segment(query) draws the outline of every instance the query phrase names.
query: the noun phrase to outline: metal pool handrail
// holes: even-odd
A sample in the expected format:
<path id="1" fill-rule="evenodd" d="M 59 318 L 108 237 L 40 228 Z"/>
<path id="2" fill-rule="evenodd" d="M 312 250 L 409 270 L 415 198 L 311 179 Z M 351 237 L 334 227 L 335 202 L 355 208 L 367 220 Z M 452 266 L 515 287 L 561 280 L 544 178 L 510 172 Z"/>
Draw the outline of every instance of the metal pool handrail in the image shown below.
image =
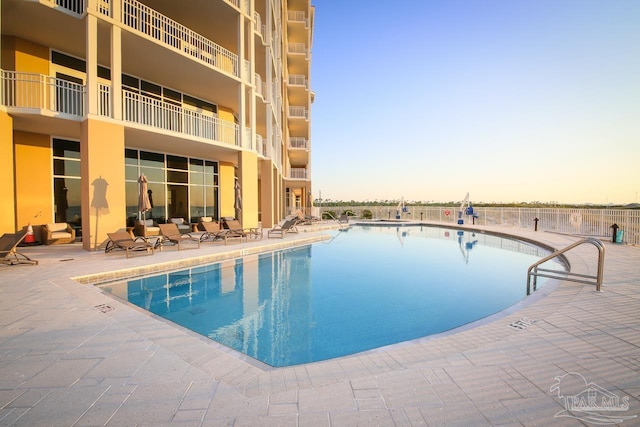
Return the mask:
<path id="1" fill-rule="evenodd" d="M 330 212 L 323 212 L 322 214 L 323 216 L 327 216 L 332 220 L 338 223 L 341 230 L 342 230 L 349 227 L 347 226 L 343 226 L 342 222 L 341 222 Z"/>
<path id="2" fill-rule="evenodd" d="M 562 249 L 555 252 L 531 265 L 528 270 L 527 277 L 527 296 L 537 289 L 537 277 L 542 277 L 566 280 L 588 284 L 595 284 L 597 292 L 601 290 L 604 266 L 604 262 L 605 248 L 603 244 L 600 240 L 593 238 L 584 238 Z M 538 268 L 538 266 L 554 258 L 558 257 L 568 251 L 585 243 L 589 243 L 594 245 L 598 250 L 598 266 L 596 275 L 587 275 L 575 273 L 568 271 L 553 270 Z M 533 275 L 533 290 L 531 286 L 531 279 Z"/>

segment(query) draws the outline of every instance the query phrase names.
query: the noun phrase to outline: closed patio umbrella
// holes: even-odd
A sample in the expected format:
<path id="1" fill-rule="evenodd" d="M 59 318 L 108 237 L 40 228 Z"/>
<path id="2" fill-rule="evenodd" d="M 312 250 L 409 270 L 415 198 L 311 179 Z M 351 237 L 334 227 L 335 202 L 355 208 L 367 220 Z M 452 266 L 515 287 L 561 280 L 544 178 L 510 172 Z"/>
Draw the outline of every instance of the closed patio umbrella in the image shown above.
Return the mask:
<path id="1" fill-rule="evenodd" d="M 151 209 L 151 204 L 149 199 L 148 188 L 148 181 L 145 175 L 141 174 L 138 180 L 139 186 L 139 191 L 138 210 L 144 218 L 145 212 Z"/>
<path id="2" fill-rule="evenodd" d="M 234 205 L 236 212 L 236 218 L 239 218 L 239 214 L 242 209 L 242 207 L 241 188 L 237 178 L 236 177 L 235 184 L 235 201 Z"/>

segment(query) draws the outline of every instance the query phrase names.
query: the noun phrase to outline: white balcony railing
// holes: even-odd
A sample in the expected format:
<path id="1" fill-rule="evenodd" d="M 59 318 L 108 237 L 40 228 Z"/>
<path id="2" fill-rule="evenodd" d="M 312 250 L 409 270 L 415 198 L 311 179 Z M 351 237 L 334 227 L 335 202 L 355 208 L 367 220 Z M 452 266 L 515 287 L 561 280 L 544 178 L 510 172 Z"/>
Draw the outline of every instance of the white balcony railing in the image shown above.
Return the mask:
<path id="1" fill-rule="evenodd" d="M 258 153 L 267 158 L 271 157 L 270 156 L 269 149 L 268 140 L 263 137 L 262 135 L 256 134 L 256 143 L 257 147 L 256 148 Z"/>
<path id="2" fill-rule="evenodd" d="M 289 148 L 302 149 L 306 149 L 308 148 L 307 139 L 303 137 L 290 137 L 289 140 Z"/>
<path id="3" fill-rule="evenodd" d="M 306 81 L 306 76 L 304 75 L 289 75 L 288 77 L 288 81 L 289 85 L 302 86 L 306 87 L 307 86 Z"/>
<path id="4" fill-rule="evenodd" d="M 304 11 L 288 11 L 287 16 L 289 22 L 293 22 L 304 23 L 306 26 L 307 22 L 306 15 Z"/>
<path id="5" fill-rule="evenodd" d="M 259 33 L 263 43 L 265 43 L 267 39 L 266 36 L 266 26 L 262 24 L 261 17 L 259 13 L 258 12 L 254 12 L 255 27 L 255 31 Z"/>
<path id="6" fill-rule="evenodd" d="M 289 109 L 289 117 L 292 118 L 299 118 L 308 119 L 308 111 L 305 107 L 301 106 L 290 106 Z"/>
<path id="7" fill-rule="evenodd" d="M 129 122 L 180 133 L 209 140 L 240 146 L 239 128 L 236 124 L 153 97 L 124 89 L 122 92 L 123 120 Z M 43 110 L 80 118 L 84 116 L 86 86 L 61 79 L 39 74 L 0 70 L 0 104 L 12 108 L 31 110 L 39 115 Z M 101 82 L 98 86 L 98 115 L 105 117 L 113 117 L 111 87 Z M 255 150 L 265 150 L 261 146 L 262 142 L 258 141 L 255 147 L 249 142 L 247 148 Z"/>
<path id="8" fill-rule="evenodd" d="M 307 179 L 307 170 L 304 168 L 290 168 L 289 178 L 294 179 Z"/>
<path id="9" fill-rule="evenodd" d="M 81 117 L 84 115 L 84 106 L 85 86 L 61 79 L 39 74 L 8 71 L 1 70 L 1 85 L 0 92 L 2 105 L 19 108 L 28 109 L 47 110 L 52 112 Z"/>
<path id="10" fill-rule="evenodd" d="M 263 97 L 263 83 L 261 77 L 258 73 L 255 73 L 254 77 L 254 81 L 256 93 L 259 96 Z"/>
<path id="11" fill-rule="evenodd" d="M 236 124 L 221 120 L 216 117 L 209 116 L 199 112 L 186 109 L 179 105 L 166 102 L 156 98 L 127 90 L 123 90 L 123 120 L 152 127 L 185 134 L 206 139 L 240 146 L 239 128 Z"/>
<path id="12" fill-rule="evenodd" d="M 100 82 L 98 85 L 98 115 L 106 117 L 112 117 L 113 112 L 111 106 L 111 86 Z"/>
<path id="13" fill-rule="evenodd" d="M 303 43 L 289 43 L 287 46 L 287 52 L 291 54 L 307 54 L 307 49 L 305 44 Z"/>
<path id="14" fill-rule="evenodd" d="M 121 21 L 124 25 L 148 36 L 166 45 L 179 50 L 214 67 L 233 75 L 239 77 L 238 55 L 218 45 L 186 27 L 151 8 L 135 0 L 98 0 L 95 4 L 96 10 L 100 13 Z M 112 16 L 111 2 L 121 1 L 121 17 Z M 232 4 L 238 3 L 227 1 Z"/>

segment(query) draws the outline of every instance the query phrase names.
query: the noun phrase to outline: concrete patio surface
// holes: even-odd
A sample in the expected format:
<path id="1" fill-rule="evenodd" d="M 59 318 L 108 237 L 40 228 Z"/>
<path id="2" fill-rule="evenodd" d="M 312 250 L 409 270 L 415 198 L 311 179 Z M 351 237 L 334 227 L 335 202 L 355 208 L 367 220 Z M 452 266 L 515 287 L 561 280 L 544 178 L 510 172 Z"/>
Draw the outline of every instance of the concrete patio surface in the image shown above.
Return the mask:
<path id="1" fill-rule="evenodd" d="M 225 259 L 264 250 L 266 246 L 294 244 L 298 240 L 312 241 L 324 238 L 321 230 L 309 229 L 297 235 L 239 243 L 204 245 L 198 250 L 165 250 L 154 255 L 126 258 L 124 253 L 84 252 L 79 244 L 20 248 L 26 254 L 40 261 L 38 266 L 0 266 L 0 425 L 33 426 L 387 426 L 509 426 L 640 425 L 640 248 L 607 242 L 603 292 L 596 292 L 595 286 L 566 281 L 538 292 L 531 300 L 471 326 L 447 333 L 323 362 L 278 369 L 267 367 L 223 346 L 108 295 L 91 284 L 95 277 L 110 280 L 133 273 Z M 475 227 L 482 231 L 498 231 L 536 240 L 556 248 L 565 247 L 579 237 L 512 228 Z M 568 253 L 573 272 L 596 274 L 597 251 L 593 245 L 583 245 Z M 519 285 L 525 286 L 526 271 Z"/>

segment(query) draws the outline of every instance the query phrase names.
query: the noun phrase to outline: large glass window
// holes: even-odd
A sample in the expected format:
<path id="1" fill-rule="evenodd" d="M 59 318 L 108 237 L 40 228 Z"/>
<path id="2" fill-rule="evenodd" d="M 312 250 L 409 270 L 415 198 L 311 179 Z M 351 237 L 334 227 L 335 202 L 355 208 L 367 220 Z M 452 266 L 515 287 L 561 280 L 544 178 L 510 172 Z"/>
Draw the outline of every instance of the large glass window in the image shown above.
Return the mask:
<path id="1" fill-rule="evenodd" d="M 81 231 L 81 191 L 80 168 L 80 143 L 76 141 L 71 141 L 54 138 L 52 142 L 53 160 L 53 168 L 54 214 L 55 222 L 67 222 L 77 229 L 78 235 Z"/>
<path id="2" fill-rule="evenodd" d="M 215 162 L 172 155 L 127 149 L 125 153 L 127 213 L 130 226 L 140 215 L 137 211 L 138 193 L 138 178 L 142 172 L 147 177 L 149 194 L 152 204 L 152 210 L 145 213 L 145 218 L 151 218 L 160 223 L 165 222 L 170 218 L 179 217 L 191 222 L 196 222 L 203 216 L 219 217 L 218 208 L 218 164 Z"/>

